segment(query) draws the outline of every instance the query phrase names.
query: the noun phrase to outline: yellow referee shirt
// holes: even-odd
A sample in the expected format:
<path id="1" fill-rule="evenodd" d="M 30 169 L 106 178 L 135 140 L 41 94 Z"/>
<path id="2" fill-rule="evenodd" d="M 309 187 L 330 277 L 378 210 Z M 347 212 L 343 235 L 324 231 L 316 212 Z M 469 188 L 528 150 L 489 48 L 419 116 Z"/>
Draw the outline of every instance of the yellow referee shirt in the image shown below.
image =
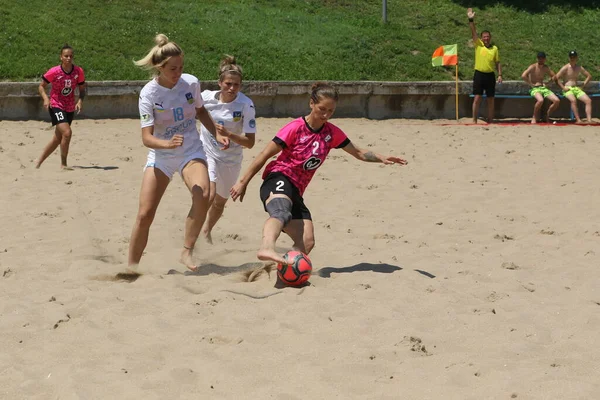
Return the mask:
<path id="1" fill-rule="evenodd" d="M 494 45 L 489 48 L 485 47 L 485 45 L 479 37 L 475 43 L 475 65 L 474 69 L 481 72 L 487 73 L 494 72 L 496 67 L 496 63 L 499 62 L 499 55 L 498 48 Z"/>

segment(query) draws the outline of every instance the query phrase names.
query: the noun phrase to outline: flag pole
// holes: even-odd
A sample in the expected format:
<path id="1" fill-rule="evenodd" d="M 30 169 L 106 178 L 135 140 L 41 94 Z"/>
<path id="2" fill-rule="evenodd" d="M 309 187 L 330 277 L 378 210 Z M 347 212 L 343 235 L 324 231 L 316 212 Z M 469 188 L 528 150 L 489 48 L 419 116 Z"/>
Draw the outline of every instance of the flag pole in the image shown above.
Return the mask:
<path id="1" fill-rule="evenodd" d="M 455 99 L 456 118 L 457 122 L 459 120 L 459 116 L 458 99 L 458 61 L 456 64 L 456 88 L 455 92 L 456 92 L 455 97 L 456 101 Z"/>

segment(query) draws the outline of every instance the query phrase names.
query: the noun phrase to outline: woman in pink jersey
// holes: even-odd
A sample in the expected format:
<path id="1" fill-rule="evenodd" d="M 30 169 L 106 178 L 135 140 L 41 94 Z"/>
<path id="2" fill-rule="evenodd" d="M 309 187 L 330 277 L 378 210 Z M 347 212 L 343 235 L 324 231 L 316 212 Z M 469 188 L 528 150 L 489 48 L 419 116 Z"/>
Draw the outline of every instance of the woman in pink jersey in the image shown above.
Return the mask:
<path id="1" fill-rule="evenodd" d="M 52 68 L 43 75 L 43 79 L 39 86 L 38 90 L 43 100 L 43 107 L 49 110 L 52 126 L 56 126 L 54 135 L 51 140 L 45 147 L 35 166 L 39 168 L 46 158 L 59 146 L 61 154 L 61 167 L 68 170 L 67 157 L 72 134 L 71 125 L 75 111 L 80 112 L 82 108 L 82 103 L 86 93 L 86 87 L 84 73 L 82 68 L 73 64 L 73 48 L 66 43 L 62 48 L 60 58 L 61 64 Z M 74 95 L 76 86 L 79 88 L 79 98 L 75 103 Z M 49 83 L 51 87 L 50 98 L 46 95 L 46 87 Z"/>
<path id="2" fill-rule="evenodd" d="M 322 165 L 331 149 L 342 149 L 361 161 L 405 165 L 407 161 L 398 157 L 381 155 L 356 147 L 342 130 L 327 121 L 336 109 L 338 94 L 335 88 L 325 83 L 315 83 L 312 88 L 310 103 L 311 113 L 307 116 L 296 119 L 284 126 L 273 139 L 255 159 L 240 180 L 230 191 L 232 199 L 242 201 L 248 184 L 270 158 L 281 152 L 277 159 L 268 164 L 262 176 L 263 182 L 260 191 L 260 197 L 269 216 L 264 225 L 262 244 L 256 256 L 261 260 L 268 260 L 285 264 L 285 259 L 275 251 L 275 243 L 282 231 L 289 235 L 294 242 L 293 249 L 309 254 L 314 246 L 314 228 L 311 215 L 303 200 L 303 194 L 317 169 Z"/>

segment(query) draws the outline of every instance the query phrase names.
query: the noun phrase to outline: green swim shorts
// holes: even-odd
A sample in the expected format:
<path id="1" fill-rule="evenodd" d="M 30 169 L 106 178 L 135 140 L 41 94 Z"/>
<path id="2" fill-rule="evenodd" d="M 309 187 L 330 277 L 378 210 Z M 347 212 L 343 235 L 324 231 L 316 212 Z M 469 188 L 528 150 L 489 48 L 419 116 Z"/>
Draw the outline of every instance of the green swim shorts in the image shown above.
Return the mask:
<path id="1" fill-rule="evenodd" d="M 565 97 L 570 94 L 574 95 L 577 99 L 586 94 L 583 90 L 578 87 L 571 87 L 569 91 L 563 92 L 563 94 Z"/>
<path id="2" fill-rule="evenodd" d="M 545 98 L 554 93 L 549 89 L 543 86 L 539 86 L 537 87 L 533 87 L 530 91 L 530 95 L 535 98 L 535 94 L 540 93 Z"/>

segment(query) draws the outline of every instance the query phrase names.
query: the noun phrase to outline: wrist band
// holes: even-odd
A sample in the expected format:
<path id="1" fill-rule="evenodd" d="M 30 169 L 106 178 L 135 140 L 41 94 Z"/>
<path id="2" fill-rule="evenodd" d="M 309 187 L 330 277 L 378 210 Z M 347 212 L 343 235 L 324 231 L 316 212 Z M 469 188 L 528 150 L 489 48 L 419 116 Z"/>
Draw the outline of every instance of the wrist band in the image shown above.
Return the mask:
<path id="1" fill-rule="evenodd" d="M 474 19 L 473 18 L 469 18 L 469 22 L 474 22 Z"/>

